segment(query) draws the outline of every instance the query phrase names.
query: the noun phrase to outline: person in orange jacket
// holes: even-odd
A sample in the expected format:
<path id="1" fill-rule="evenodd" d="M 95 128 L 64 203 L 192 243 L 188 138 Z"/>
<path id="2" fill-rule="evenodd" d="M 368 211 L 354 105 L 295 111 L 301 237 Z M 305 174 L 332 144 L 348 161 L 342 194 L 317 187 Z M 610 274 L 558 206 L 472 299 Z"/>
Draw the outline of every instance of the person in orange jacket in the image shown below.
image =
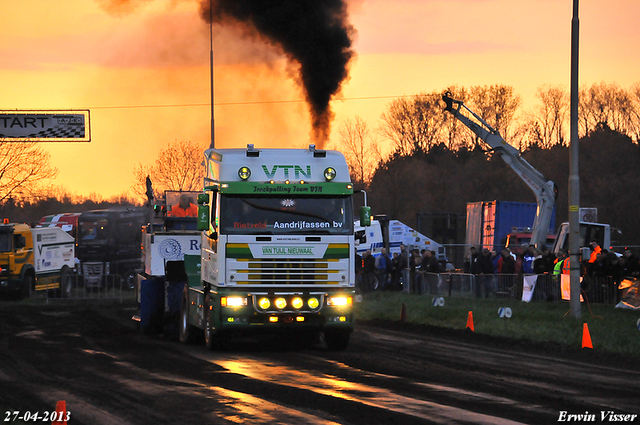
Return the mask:
<path id="1" fill-rule="evenodd" d="M 597 259 L 598 254 L 602 252 L 602 249 L 596 241 L 591 241 L 590 246 L 591 244 L 592 251 L 588 263 L 595 263 Z"/>
<path id="2" fill-rule="evenodd" d="M 195 204 L 191 203 L 187 194 L 181 194 L 179 204 L 173 206 L 171 210 L 168 214 L 168 216 L 177 217 L 197 217 L 197 207 Z"/>

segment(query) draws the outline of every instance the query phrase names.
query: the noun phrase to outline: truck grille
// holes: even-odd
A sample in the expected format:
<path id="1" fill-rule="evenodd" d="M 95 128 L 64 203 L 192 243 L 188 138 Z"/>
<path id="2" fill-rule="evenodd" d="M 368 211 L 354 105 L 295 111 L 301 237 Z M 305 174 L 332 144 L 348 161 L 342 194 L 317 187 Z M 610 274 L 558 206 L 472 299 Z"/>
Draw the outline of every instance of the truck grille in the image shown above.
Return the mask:
<path id="1" fill-rule="evenodd" d="M 85 286 L 95 286 L 101 284 L 104 271 L 103 263 L 97 262 L 86 262 L 82 264 L 82 270 Z"/>
<path id="2" fill-rule="evenodd" d="M 82 266 L 83 274 L 86 275 L 102 275 L 103 273 L 103 263 L 83 263 Z"/>
<path id="3" fill-rule="evenodd" d="M 348 283 L 348 259 L 227 259 L 227 283 L 239 285 L 337 285 Z"/>

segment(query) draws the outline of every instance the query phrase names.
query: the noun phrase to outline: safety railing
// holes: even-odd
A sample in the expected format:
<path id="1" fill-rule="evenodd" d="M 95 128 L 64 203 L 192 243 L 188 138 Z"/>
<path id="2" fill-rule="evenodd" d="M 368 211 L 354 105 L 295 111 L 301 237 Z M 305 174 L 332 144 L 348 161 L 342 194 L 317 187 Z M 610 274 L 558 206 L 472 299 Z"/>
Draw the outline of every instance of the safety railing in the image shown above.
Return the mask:
<path id="1" fill-rule="evenodd" d="M 568 300 L 568 275 L 563 279 L 561 275 L 545 274 L 537 275 L 495 274 L 477 275 L 461 273 L 436 273 L 416 272 L 411 292 L 420 295 L 443 296 L 471 298 L 487 298 L 510 299 L 530 301 L 557 301 Z M 597 277 L 585 276 L 581 282 L 581 296 L 589 303 L 615 305 L 620 301 L 622 292 L 616 280 L 611 276 Z"/>
<path id="2" fill-rule="evenodd" d="M 62 276 L 59 289 L 51 289 L 47 291 L 47 300 L 94 300 L 98 299 L 107 300 L 120 300 L 121 302 L 126 298 L 133 298 L 135 294 L 129 282 L 126 282 L 119 274 L 108 274 L 100 275 L 98 281 L 94 280 L 90 284 L 80 275 L 71 274 Z"/>

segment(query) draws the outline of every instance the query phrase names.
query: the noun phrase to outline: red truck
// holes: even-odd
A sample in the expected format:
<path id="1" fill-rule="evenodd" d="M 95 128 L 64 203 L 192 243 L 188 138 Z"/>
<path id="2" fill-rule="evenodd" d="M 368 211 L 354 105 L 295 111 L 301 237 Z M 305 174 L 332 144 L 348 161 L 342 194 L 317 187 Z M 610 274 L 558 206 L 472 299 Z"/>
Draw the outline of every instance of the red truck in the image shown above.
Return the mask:
<path id="1" fill-rule="evenodd" d="M 73 237 L 76 238 L 77 234 L 78 219 L 81 213 L 63 213 L 61 214 L 49 215 L 42 217 L 36 227 L 60 227 Z"/>

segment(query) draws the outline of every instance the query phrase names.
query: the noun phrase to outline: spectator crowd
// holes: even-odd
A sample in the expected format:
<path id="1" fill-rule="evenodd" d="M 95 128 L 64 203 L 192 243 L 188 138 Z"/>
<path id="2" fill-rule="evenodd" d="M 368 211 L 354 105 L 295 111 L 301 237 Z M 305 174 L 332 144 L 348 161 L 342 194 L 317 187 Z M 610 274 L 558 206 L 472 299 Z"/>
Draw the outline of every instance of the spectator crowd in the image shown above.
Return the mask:
<path id="1" fill-rule="evenodd" d="M 357 286 L 362 293 L 388 290 L 415 293 L 425 293 L 425 282 L 428 274 L 442 273 L 445 269 L 436 256 L 436 252 L 424 249 L 420 252 L 416 249 L 410 250 L 404 245 L 400 245 L 400 252 L 394 252 L 392 256 L 388 255 L 385 248 L 375 257 L 369 249 L 361 255 L 356 252 L 356 264 Z M 479 253 L 476 247 L 471 247 L 464 265 L 464 273 L 478 276 L 501 275 L 548 275 L 569 274 L 570 262 L 568 254 L 561 250 L 556 255 L 543 244 L 539 249 L 532 245 L 524 245 L 519 249 L 503 248 L 500 253 L 484 248 Z M 622 255 L 601 248 L 596 242 L 591 242 L 591 256 L 581 260 L 581 275 L 594 279 L 606 277 L 612 279 L 613 283 L 618 283 L 625 277 L 636 278 L 640 277 L 640 259 L 627 248 Z"/>

